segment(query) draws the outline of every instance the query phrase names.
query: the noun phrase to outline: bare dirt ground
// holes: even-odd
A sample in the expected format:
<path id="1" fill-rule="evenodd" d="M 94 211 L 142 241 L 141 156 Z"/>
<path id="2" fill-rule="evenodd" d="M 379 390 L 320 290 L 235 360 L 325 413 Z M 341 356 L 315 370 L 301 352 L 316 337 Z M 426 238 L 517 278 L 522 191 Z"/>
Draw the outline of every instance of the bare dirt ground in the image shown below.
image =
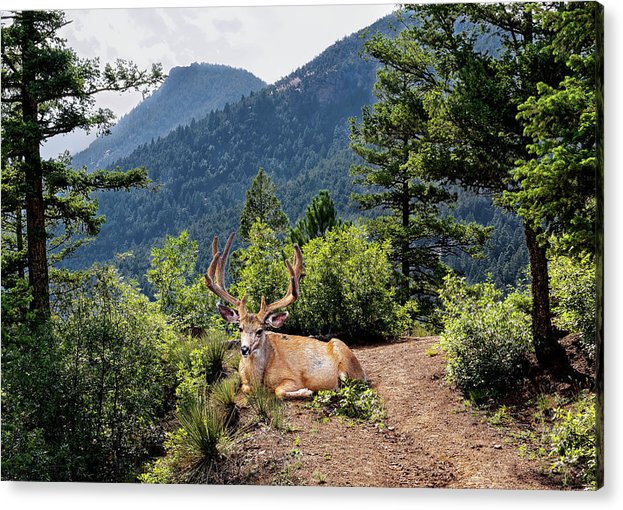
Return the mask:
<path id="1" fill-rule="evenodd" d="M 300 401 L 288 402 L 286 414 L 287 429 L 279 431 L 259 425 L 242 440 L 243 456 L 240 469 L 244 471 L 243 483 L 269 484 L 387 487 L 501 488 L 510 489 L 559 489 L 561 484 L 541 473 L 541 463 L 521 457 L 516 446 L 509 439 L 509 429 L 496 428 L 485 418 L 485 414 L 466 405 L 459 393 L 444 380 L 445 364 L 442 355 L 432 355 L 436 337 L 413 338 L 402 342 L 354 349 L 373 386 L 383 398 L 387 413 L 386 428 L 336 418 L 324 419 Z M 521 428 L 520 422 L 513 427 Z"/>

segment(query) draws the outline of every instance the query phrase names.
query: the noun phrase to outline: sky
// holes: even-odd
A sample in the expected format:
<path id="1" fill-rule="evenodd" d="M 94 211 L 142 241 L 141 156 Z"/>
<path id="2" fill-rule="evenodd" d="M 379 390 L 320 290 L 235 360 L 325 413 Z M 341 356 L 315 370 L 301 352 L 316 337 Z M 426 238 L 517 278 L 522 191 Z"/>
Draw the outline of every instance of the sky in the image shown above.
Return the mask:
<path id="1" fill-rule="evenodd" d="M 386 3 L 351 5 L 291 5 L 271 6 L 115 8 L 64 9 L 72 22 L 59 32 L 81 58 L 99 58 L 102 64 L 121 58 L 133 61 L 141 68 L 149 68 L 154 63 L 161 63 L 166 74 L 174 66 L 187 66 L 194 62 L 206 62 L 246 69 L 268 83 L 273 83 L 311 60 L 336 41 L 370 24 L 396 9 L 395 3 Z M 68 135 L 56 137 L 45 144 L 41 150 L 44 157 L 55 157 L 66 149 L 74 153 L 86 147 L 95 137 L 95 133 L 74 132 Z M 97 97 L 97 105 L 112 109 L 118 119 L 138 104 L 143 97 L 138 92 L 102 93 Z M 58 2 L 59 7 L 64 7 L 66 3 Z"/>

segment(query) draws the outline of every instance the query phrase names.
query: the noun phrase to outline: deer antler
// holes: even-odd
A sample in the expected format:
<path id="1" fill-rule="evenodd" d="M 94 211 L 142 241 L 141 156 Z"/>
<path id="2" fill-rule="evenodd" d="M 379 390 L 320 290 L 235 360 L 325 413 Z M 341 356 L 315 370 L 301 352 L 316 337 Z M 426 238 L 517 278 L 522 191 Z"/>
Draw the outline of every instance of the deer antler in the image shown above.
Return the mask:
<path id="1" fill-rule="evenodd" d="M 207 287 L 219 297 L 238 308 L 242 305 L 245 309 L 246 297 L 239 299 L 234 297 L 225 289 L 224 276 L 225 267 L 229 253 L 234 237 L 233 231 L 227 241 L 222 254 L 218 252 L 218 236 L 215 236 L 212 243 L 212 251 L 213 259 L 209 267 L 205 276 L 205 282 Z"/>
<path id="2" fill-rule="evenodd" d="M 294 263 L 292 264 L 287 260 L 285 261 L 290 277 L 288 289 L 285 296 L 279 300 L 267 305 L 263 295 L 261 299 L 261 304 L 258 316 L 265 318 L 271 313 L 279 309 L 287 307 L 298 299 L 300 287 L 300 282 L 304 276 L 304 268 L 301 250 L 296 243 L 294 246 Z"/>

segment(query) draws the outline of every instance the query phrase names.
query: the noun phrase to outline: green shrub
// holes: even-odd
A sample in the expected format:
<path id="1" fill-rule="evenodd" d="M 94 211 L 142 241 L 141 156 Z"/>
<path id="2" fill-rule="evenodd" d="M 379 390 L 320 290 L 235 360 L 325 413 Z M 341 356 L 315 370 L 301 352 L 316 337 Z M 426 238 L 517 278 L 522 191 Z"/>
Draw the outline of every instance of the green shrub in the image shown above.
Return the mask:
<path id="1" fill-rule="evenodd" d="M 173 332 L 162 314 L 133 284 L 124 282 L 113 268 L 99 268 L 72 276 L 55 274 L 52 289 L 53 316 L 48 323 L 3 324 L 3 403 L 2 475 L 4 479 L 121 482 L 133 481 L 149 451 L 161 444 L 160 421 L 165 411 L 166 389 L 173 381 L 168 378 L 161 356 L 161 347 L 172 341 Z"/>
<path id="2" fill-rule="evenodd" d="M 138 466 L 148 450 L 160 442 L 158 424 L 164 412 L 166 389 L 172 382 L 167 377 L 161 358 L 162 346 L 172 341 L 174 335 L 165 318 L 154 305 L 132 285 L 122 281 L 114 269 L 105 267 L 89 277 L 78 291 L 56 300 L 55 328 L 58 338 L 60 352 L 68 364 L 59 381 L 66 399 L 65 405 L 60 404 L 59 413 L 67 413 L 69 469 L 70 478 L 110 481 L 133 481 Z"/>
<path id="3" fill-rule="evenodd" d="M 222 325 L 222 321 L 216 312 L 216 297 L 205 285 L 203 275 L 197 275 L 198 248 L 196 241 L 191 240 L 187 231 L 183 231 L 178 237 L 167 236 L 163 248 L 153 248 L 151 252 L 152 259 L 150 268 L 147 272 L 147 278 L 155 293 L 156 301 L 160 309 L 178 329 L 183 331 L 193 327 L 214 328 Z"/>
<path id="4" fill-rule="evenodd" d="M 317 411 L 336 416 L 342 416 L 357 420 L 376 423 L 381 422 L 386 418 L 386 413 L 384 409 L 382 400 L 375 390 L 372 389 L 366 381 L 355 379 L 351 379 L 342 382 L 339 389 L 335 390 L 323 390 L 318 392 L 315 396 L 312 402 L 311 407 Z"/>
<path id="5" fill-rule="evenodd" d="M 410 326 L 409 311 L 400 307 L 395 300 L 395 290 L 392 285 L 393 278 L 392 265 L 389 259 L 389 242 L 370 242 L 364 229 L 356 226 L 343 226 L 326 232 L 325 237 L 310 240 L 302 249 L 306 275 L 301 284 L 301 294 L 299 299 L 291 308 L 291 316 L 285 325 L 289 330 L 309 335 L 336 336 L 347 342 L 352 341 L 385 340 L 397 337 Z"/>
<path id="6" fill-rule="evenodd" d="M 596 442 L 595 399 L 594 395 L 584 395 L 578 400 L 574 411 L 565 411 L 559 408 L 554 412 L 558 421 L 550 433 L 551 448 L 549 455 L 555 459 L 550 467 L 553 472 L 562 474 L 564 483 L 574 485 L 578 483 L 590 488 L 596 489 Z"/>
<path id="7" fill-rule="evenodd" d="M 173 348 L 171 358 L 175 361 L 177 368 L 177 377 L 179 381 L 176 391 L 176 395 L 180 406 L 188 406 L 198 398 L 203 398 L 209 393 L 209 387 L 225 377 L 230 369 L 229 357 L 235 355 L 228 348 L 229 339 L 223 331 L 208 331 L 196 339 L 189 337 L 179 342 L 178 346 Z"/>
<path id="8" fill-rule="evenodd" d="M 411 325 L 409 310 L 401 308 L 395 301 L 395 292 L 392 286 L 392 266 L 388 258 L 390 244 L 369 241 L 364 229 L 349 225 L 328 230 L 323 238 L 312 239 L 302 248 L 305 272 L 298 301 L 289 308 L 290 316 L 282 328 L 286 332 L 305 335 L 336 336 L 345 341 L 361 341 L 396 337 Z M 262 294 L 269 302 L 280 298 L 285 294 L 289 276 L 284 263 L 285 256 L 292 260 L 293 250 L 291 245 L 283 246 L 270 229 L 261 223 L 255 223 L 250 231 L 251 246 L 238 252 L 237 283 L 231 287 L 235 295 L 247 294 L 249 310 L 258 310 Z"/>
<path id="9" fill-rule="evenodd" d="M 513 294 L 502 301 L 502 293 L 491 283 L 468 286 L 463 278 L 448 275 L 445 279 L 445 285 L 440 294 L 443 305 L 443 332 L 441 336 L 440 345 L 445 352 L 447 360 L 447 377 L 472 400 L 476 401 L 505 393 L 524 375 L 526 366 L 526 355 L 531 347 L 530 316 L 516 305 L 523 300 Z"/>
<path id="10" fill-rule="evenodd" d="M 559 256 L 550 261 L 550 284 L 551 288 L 553 321 L 557 327 L 565 331 L 581 333 L 581 345 L 586 354 L 592 359 L 595 352 L 596 298 L 595 263 L 591 255 L 578 259 Z"/>

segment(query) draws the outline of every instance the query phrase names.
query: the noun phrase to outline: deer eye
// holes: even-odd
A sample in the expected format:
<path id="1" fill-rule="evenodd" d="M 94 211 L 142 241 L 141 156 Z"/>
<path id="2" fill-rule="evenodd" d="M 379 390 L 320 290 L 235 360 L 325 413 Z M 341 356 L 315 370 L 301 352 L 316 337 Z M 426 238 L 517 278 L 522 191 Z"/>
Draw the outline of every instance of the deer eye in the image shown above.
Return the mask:
<path id="1" fill-rule="evenodd" d="M 256 331 L 256 336 L 258 336 L 258 337 L 262 335 L 263 333 L 263 329 L 260 329 Z"/>

